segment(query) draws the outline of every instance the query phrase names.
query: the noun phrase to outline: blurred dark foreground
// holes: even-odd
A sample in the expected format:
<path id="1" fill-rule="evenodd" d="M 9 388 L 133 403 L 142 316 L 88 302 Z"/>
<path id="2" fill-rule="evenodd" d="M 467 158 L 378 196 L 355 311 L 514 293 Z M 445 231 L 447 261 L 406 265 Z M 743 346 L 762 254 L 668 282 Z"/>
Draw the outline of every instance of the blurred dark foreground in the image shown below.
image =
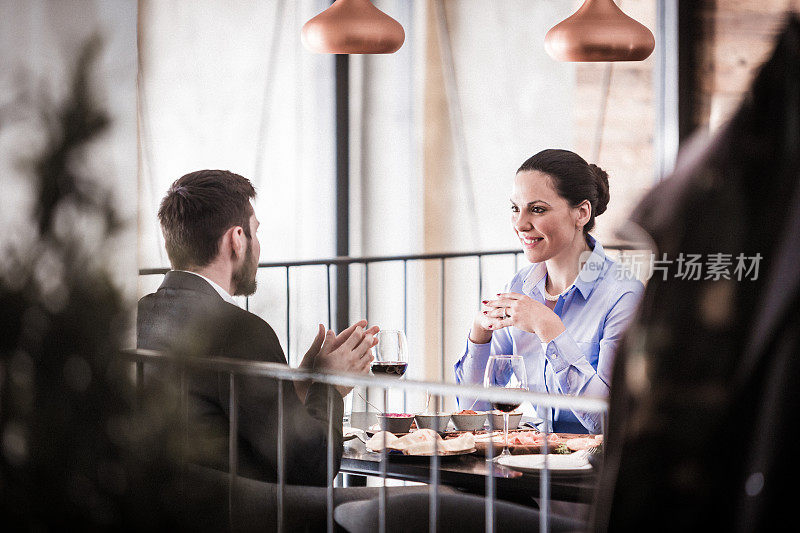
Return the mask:
<path id="1" fill-rule="evenodd" d="M 113 238 L 123 226 L 101 181 L 81 174 L 84 149 L 109 127 L 106 114 L 95 106 L 87 81 L 100 44 L 96 39 L 85 47 L 75 70 L 69 97 L 59 105 L 37 102 L 35 111 L 47 126 L 48 143 L 36 162 L 19 161 L 19 172 L 34 183 L 36 196 L 32 212 L 22 213 L 30 232 L 21 246 L 4 243 L 0 273 L 0 528 L 47 531 L 56 528 L 147 530 L 177 529 L 189 525 L 181 507 L 178 467 L 182 447 L 176 432 L 177 396 L 171 389 L 154 390 L 138 402 L 127 367 L 118 364 L 116 356 L 130 323 L 129 308 L 105 267 L 103 242 L 88 242 L 85 229 L 89 223 L 106 240 Z M 0 116 L 0 127 L 11 119 Z"/>

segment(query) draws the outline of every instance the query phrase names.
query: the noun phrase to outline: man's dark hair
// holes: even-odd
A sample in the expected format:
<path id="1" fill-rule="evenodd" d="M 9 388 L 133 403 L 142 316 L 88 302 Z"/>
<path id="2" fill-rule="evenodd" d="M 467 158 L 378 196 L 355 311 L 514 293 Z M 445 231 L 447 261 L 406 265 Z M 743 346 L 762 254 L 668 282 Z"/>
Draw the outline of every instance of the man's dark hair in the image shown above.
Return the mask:
<path id="1" fill-rule="evenodd" d="M 249 201 L 257 195 L 250 181 L 242 176 L 225 170 L 201 170 L 184 175 L 173 183 L 160 204 L 158 215 L 161 224 L 168 256 L 174 269 L 186 269 L 208 265 L 218 253 L 220 240 L 225 232 L 233 226 L 241 226 L 247 237 L 251 238 L 249 220 L 254 211 Z"/>

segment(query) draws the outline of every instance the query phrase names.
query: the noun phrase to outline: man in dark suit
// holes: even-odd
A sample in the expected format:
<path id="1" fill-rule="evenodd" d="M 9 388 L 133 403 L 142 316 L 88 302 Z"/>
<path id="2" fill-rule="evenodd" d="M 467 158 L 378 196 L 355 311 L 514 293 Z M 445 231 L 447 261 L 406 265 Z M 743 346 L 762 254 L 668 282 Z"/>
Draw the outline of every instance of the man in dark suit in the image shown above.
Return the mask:
<path id="1" fill-rule="evenodd" d="M 251 295 L 255 290 L 260 247 L 256 231 L 259 224 L 250 201 L 257 195 L 248 179 L 224 170 L 202 170 L 182 176 L 170 188 L 161 203 L 158 214 L 172 268 L 157 291 L 142 298 L 138 304 L 137 347 L 172 352 L 188 356 L 225 357 L 287 364 L 278 337 L 267 322 L 237 306 L 231 295 Z M 342 420 L 344 390 L 317 383 L 280 383 L 267 377 L 237 377 L 239 475 L 272 482 L 277 478 L 278 397 L 282 397 L 284 409 L 285 469 L 287 484 L 327 485 L 328 404 L 331 400 L 334 421 Z M 191 461 L 223 470 L 228 468 L 229 375 L 195 371 L 188 377 L 191 417 L 189 434 Z M 337 335 L 319 325 L 319 332 L 299 366 L 324 371 L 368 372 L 376 327 L 368 328 L 362 320 Z M 342 448 L 342 423 L 333 423 L 334 472 L 338 471 Z M 167 379 L 162 375 L 148 374 L 148 378 Z"/>

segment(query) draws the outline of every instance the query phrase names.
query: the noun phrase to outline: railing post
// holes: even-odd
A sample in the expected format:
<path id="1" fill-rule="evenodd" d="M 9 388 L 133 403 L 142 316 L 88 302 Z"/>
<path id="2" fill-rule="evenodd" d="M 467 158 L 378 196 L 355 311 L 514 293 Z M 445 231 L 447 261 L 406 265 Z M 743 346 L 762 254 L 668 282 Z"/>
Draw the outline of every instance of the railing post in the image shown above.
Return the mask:
<path id="1" fill-rule="evenodd" d="M 369 264 L 366 262 L 364 262 L 364 318 L 367 322 L 369 327 Z M 370 396 L 370 387 L 365 387 L 365 401 L 369 406 Z M 368 411 L 368 406 L 364 408 Z M 384 403 L 384 412 L 386 407 Z"/>
<path id="2" fill-rule="evenodd" d="M 380 470 L 380 474 L 382 483 L 379 492 L 379 533 L 386 533 L 386 514 L 387 510 L 386 493 L 386 482 L 388 457 L 385 427 L 379 428 L 384 431 L 383 436 L 383 443 L 381 455 Z M 388 398 L 388 389 L 384 388 L 383 391 L 383 398 L 384 414 L 386 413 Z"/>
<path id="3" fill-rule="evenodd" d="M 408 297 L 407 299 L 408 292 L 407 287 L 408 283 L 407 266 L 408 261 L 403 259 L 403 330 L 408 337 L 408 322 L 407 318 L 408 302 Z M 407 393 L 406 389 L 403 389 L 403 413 L 407 413 Z"/>
<path id="4" fill-rule="evenodd" d="M 333 442 L 334 422 L 341 424 L 341 421 L 334 421 L 333 416 L 333 405 L 334 399 L 333 395 L 338 393 L 334 386 L 329 384 L 327 398 L 328 431 L 327 444 L 327 466 L 328 480 L 326 494 L 326 511 L 327 529 L 328 533 L 334 532 L 334 518 L 333 514 L 334 508 L 334 495 L 333 486 L 335 473 L 333 464 L 334 462 L 334 451 Z"/>
<path id="5" fill-rule="evenodd" d="M 477 255 L 478 267 L 478 309 L 480 310 L 482 305 L 483 291 L 483 284 L 482 261 L 482 255 Z"/>
<path id="6" fill-rule="evenodd" d="M 365 261 L 364 266 L 364 317 L 369 323 L 369 312 L 370 308 L 369 303 L 369 263 Z"/>
<path id="7" fill-rule="evenodd" d="M 440 462 L 438 446 L 438 440 L 434 440 L 434 447 L 430 462 L 431 466 L 430 484 L 429 515 L 429 533 L 436 533 L 437 529 L 438 513 L 438 504 L 439 480 L 440 474 L 439 470 Z M 434 407 L 435 405 L 434 413 L 438 415 L 440 411 L 441 396 L 437 394 L 435 396 Z M 438 424 L 438 419 L 435 423 Z"/>
<path id="8" fill-rule="evenodd" d="M 237 481 L 238 471 L 238 409 L 236 399 L 237 394 L 235 373 L 231 372 L 229 375 L 229 484 L 228 499 L 229 525 L 232 532 L 234 529 L 234 504 L 235 486 Z"/>
<path id="9" fill-rule="evenodd" d="M 290 267 L 285 267 L 286 281 L 286 336 L 287 334 L 286 343 L 286 352 L 287 362 L 291 365 L 292 360 L 291 359 L 290 328 Z"/>
<path id="10" fill-rule="evenodd" d="M 284 400 L 284 379 L 278 379 L 278 427 L 277 450 L 278 475 L 277 510 L 277 532 L 282 533 L 284 530 L 284 499 L 285 477 L 285 456 L 284 427 L 285 423 Z"/>
<path id="11" fill-rule="evenodd" d="M 446 284 L 445 275 L 445 259 L 440 259 L 441 280 L 440 297 L 441 315 L 440 319 L 441 323 L 441 330 L 440 332 L 441 339 L 440 357 L 441 355 L 440 377 L 441 381 L 445 381 L 445 300 L 445 288 Z"/>
<path id="12" fill-rule="evenodd" d="M 552 408 L 546 408 L 542 450 L 543 456 L 543 468 L 540 475 L 540 533 L 548 533 L 549 529 L 550 497 L 549 494 L 550 485 L 549 480 L 549 444 L 548 440 L 550 429 L 552 426 Z"/>
<path id="13" fill-rule="evenodd" d="M 490 422 L 489 431 L 491 436 L 487 442 L 486 451 L 486 533 L 492 533 L 494 530 L 494 494 L 495 490 L 494 471 L 494 427 Z"/>
<path id="14" fill-rule="evenodd" d="M 327 326 L 328 329 L 334 329 L 334 324 L 333 326 L 332 320 L 331 303 L 332 305 L 331 296 L 330 263 L 329 262 L 326 266 L 326 275 L 327 297 L 327 319 L 328 317 Z"/>
<path id="15" fill-rule="evenodd" d="M 486 478 L 485 483 L 486 501 L 485 516 L 486 524 L 485 528 L 487 533 L 492 533 L 494 530 L 494 512 L 495 490 L 494 465 L 494 435 L 495 431 L 492 423 L 490 422 L 489 427 L 490 437 L 487 442 L 486 459 Z"/>

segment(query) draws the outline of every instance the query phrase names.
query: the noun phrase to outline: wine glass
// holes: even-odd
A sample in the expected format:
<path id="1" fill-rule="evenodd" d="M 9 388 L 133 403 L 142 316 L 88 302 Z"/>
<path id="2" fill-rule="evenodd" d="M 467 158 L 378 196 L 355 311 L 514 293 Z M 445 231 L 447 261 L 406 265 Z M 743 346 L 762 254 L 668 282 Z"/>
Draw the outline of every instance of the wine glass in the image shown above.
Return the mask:
<path id="1" fill-rule="evenodd" d="M 378 342 L 373 349 L 375 359 L 371 364 L 371 370 L 374 375 L 381 375 L 400 378 L 405 374 L 407 367 L 407 340 L 405 334 L 402 330 L 380 330 L 376 336 Z M 384 398 L 385 402 L 383 411 L 385 416 L 388 408 L 389 398 L 389 390 L 386 390 Z M 388 421 L 384 420 L 384 424 Z"/>
<path id="2" fill-rule="evenodd" d="M 501 387 L 511 390 L 518 390 L 523 391 L 528 389 L 526 372 L 523 357 L 519 355 L 491 355 L 487 363 L 484 378 L 484 387 Z M 493 408 L 503 412 L 504 430 L 504 449 L 495 459 L 511 455 L 508 449 L 508 425 L 509 413 L 520 406 L 522 402 L 492 402 Z"/>
<path id="3" fill-rule="evenodd" d="M 401 330 L 380 330 L 377 335 L 378 342 L 373 349 L 375 359 L 371 364 L 371 370 L 374 375 L 384 375 L 388 376 L 401 377 L 405 374 L 407 367 L 407 341 L 405 333 Z"/>

